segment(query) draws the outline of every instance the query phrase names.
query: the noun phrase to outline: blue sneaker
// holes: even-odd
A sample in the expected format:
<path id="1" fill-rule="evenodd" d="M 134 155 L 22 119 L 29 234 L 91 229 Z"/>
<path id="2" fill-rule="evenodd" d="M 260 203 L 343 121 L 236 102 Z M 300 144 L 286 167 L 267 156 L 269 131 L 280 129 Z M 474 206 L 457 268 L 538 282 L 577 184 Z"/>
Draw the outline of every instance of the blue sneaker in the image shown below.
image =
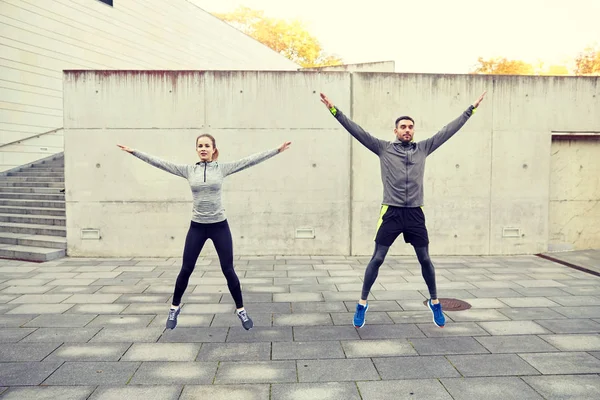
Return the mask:
<path id="1" fill-rule="evenodd" d="M 166 324 L 166 328 L 169 329 L 173 329 L 176 327 L 177 323 L 177 318 L 181 310 L 181 306 L 180 306 L 176 309 L 170 309 L 169 312 L 168 318 Z"/>
<path id="2" fill-rule="evenodd" d="M 360 328 L 364 326 L 365 322 L 365 316 L 368 309 L 368 303 L 364 306 L 359 303 L 357 303 L 356 310 L 353 321 L 355 328 Z"/>
<path id="3" fill-rule="evenodd" d="M 441 303 L 435 304 L 432 303 L 430 298 L 427 303 L 430 310 L 432 311 L 433 315 L 433 321 L 438 327 L 443 328 L 445 325 L 445 317 L 442 311 L 442 308 Z"/>

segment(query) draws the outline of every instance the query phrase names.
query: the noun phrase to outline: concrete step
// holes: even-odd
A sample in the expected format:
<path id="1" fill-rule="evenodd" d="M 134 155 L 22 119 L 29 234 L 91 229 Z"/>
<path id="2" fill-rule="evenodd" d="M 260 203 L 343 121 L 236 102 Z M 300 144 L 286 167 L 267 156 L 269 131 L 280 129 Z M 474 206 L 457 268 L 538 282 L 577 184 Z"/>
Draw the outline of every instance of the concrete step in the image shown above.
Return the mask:
<path id="1" fill-rule="evenodd" d="M 17 193 L 29 193 L 52 194 L 61 194 L 60 190 L 63 188 L 55 187 L 57 188 L 43 187 L 23 187 L 11 186 L 13 187 L 5 186 L 0 186 L 0 192 Z"/>
<path id="2" fill-rule="evenodd" d="M 43 262 L 49 261 L 60 258 L 65 257 L 66 253 L 66 249 L 51 249 L 47 248 L 13 245 L 7 245 L 3 246 L 0 246 L 0 258 L 6 258 L 20 260 Z"/>
<path id="3" fill-rule="evenodd" d="M 63 200 L 64 202 L 65 195 L 61 193 L 56 194 L 36 193 L 22 193 L 0 192 L 0 199 L 17 199 L 40 200 Z"/>
<path id="4" fill-rule="evenodd" d="M 18 223 L 4 222 L 0 222 L 0 232 L 23 233 L 25 234 L 38 235 L 57 236 L 66 237 L 66 227 L 64 226 L 28 224 Z"/>
<path id="5" fill-rule="evenodd" d="M 24 170 L 26 171 L 11 172 L 6 175 L 9 177 L 64 177 L 64 172 L 51 172 L 44 170 L 34 170 L 36 171 L 28 170 Z"/>
<path id="6" fill-rule="evenodd" d="M 27 167 L 23 167 L 20 171 L 34 171 L 41 170 L 39 171 L 58 172 L 64 172 L 64 166 L 61 164 L 56 166 L 48 165 L 43 165 Z"/>
<path id="7" fill-rule="evenodd" d="M 50 201 L 37 200 L 17 199 L 0 199 L 0 206 L 23 207 L 48 208 L 65 208 L 65 201 L 58 201 L 54 200 Z"/>
<path id="8" fill-rule="evenodd" d="M 8 181 L 0 179 L 0 187 L 46 187 L 63 189 L 65 185 L 64 186 L 64 182 L 30 182 Z"/>
<path id="9" fill-rule="evenodd" d="M 60 216 L 44 216 L 29 214 L 30 215 L 15 214 L 0 214 L 0 222 L 5 222 L 23 224 L 47 225 L 58 226 L 66 226 L 66 217 Z"/>
<path id="10" fill-rule="evenodd" d="M 2 177 L 2 181 L 11 182 L 38 182 L 42 183 L 47 182 L 64 182 L 64 177 L 41 177 L 33 176 L 29 177 L 11 176 L 5 176 L 7 177 Z"/>
<path id="11" fill-rule="evenodd" d="M 0 232 L 0 244 L 6 244 L 24 246 L 28 246 L 59 249 L 66 249 L 66 238 L 64 237 L 40 235 L 31 235 L 19 233 Z"/>
<path id="12" fill-rule="evenodd" d="M 0 214 L 14 214 L 29 215 L 29 214 L 36 215 L 41 215 L 54 216 L 65 217 L 66 213 L 64 208 L 50 208 L 22 207 L 0 206 Z"/>

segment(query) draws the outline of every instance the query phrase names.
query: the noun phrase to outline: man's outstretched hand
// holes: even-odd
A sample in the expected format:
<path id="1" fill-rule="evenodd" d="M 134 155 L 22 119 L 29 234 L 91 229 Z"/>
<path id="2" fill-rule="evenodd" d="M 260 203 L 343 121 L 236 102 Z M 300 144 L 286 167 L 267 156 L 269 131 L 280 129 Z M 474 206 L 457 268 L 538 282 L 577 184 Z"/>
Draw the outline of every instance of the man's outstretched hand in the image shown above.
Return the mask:
<path id="1" fill-rule="evenodd" d="M 483 101 L 485 94 L 486 96 L 487 91 L 484 91 L 477 100 L 473 103 L 473 107 L 476 108 L 480 105 L 479 104 Z"/>
<path id="2" fill-rule="evenodd" d="M 320 92 L 321 102 L 325 104 L 328 109 L 331 109 L 334 105 L 327 97 L 327 96 Z"/>

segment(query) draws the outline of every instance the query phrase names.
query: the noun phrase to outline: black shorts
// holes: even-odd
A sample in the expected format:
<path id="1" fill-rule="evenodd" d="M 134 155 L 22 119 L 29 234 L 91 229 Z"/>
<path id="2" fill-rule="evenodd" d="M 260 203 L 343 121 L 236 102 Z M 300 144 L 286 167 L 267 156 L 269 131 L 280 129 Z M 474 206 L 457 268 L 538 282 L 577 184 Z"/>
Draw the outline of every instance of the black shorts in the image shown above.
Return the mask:
<path id="1" fill-rule="evenodd" d="M 425 217 L 421 207 L 414 207 L 412 208 L 383 205 L 377 227 L 377 231 L 374 239 L 376 243 L 386 246 L 391 246 L 399 235 L 403 234 L 405 243 L 409 243 L 415 247 L 426 247 L 429 243 L 428 234 L 425 223 Z"/>

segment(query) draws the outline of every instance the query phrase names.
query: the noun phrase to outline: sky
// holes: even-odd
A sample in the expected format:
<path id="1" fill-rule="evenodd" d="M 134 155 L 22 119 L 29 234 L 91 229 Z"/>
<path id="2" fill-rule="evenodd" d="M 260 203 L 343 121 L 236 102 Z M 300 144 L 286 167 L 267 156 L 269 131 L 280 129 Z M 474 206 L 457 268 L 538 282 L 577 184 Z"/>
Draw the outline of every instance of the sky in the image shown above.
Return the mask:
<path id="1" fill-rule="evenodd" d="M 532 62 L 540 60 L 550 64 L 560 64 L 572 59 L 587 46 L 600 44 L 600 0 L 506 0 L 502 1 L 478 0 L 243 0 L 188 0 L 209 12 L 229 12 L 242 5 L 258 10 L 263 10 L 268 17 L 297 18 L 304 22 L 309 32 L 317 38 L 326 52 L 341 57 L 345 63 L 355 63 L 394 60 L 397 72 L 446 73 L 469 73 L 477 63 L 478 57 L 504 57 Z"/>

